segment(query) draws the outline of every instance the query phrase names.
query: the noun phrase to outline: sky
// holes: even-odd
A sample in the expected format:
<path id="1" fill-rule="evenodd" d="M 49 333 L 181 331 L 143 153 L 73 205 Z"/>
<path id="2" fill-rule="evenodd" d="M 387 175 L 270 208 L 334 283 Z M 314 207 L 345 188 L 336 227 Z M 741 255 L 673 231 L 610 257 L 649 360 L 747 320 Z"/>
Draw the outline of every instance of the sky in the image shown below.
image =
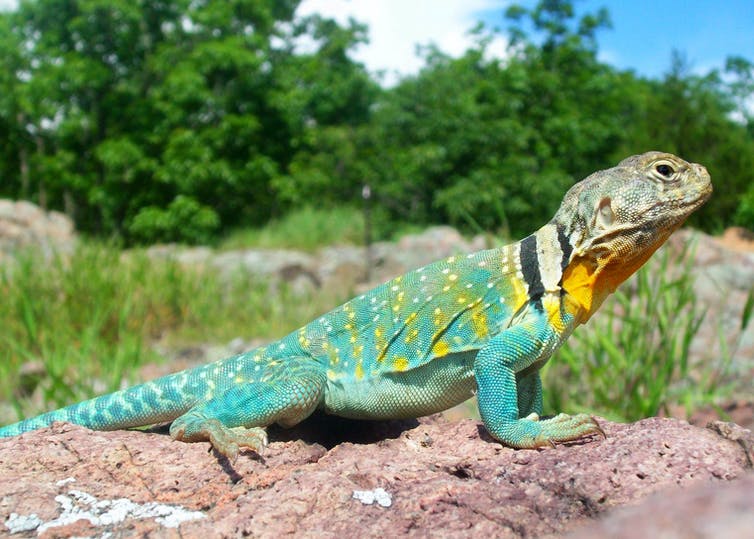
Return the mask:
<path id="1" fill-rule="evenodd" d="M 598 32 L 599 58 L 620 69 L 631 69 L 644 76 L 659 78 L 669 69 L 672 50 L 683 52 L 692 72 L 703 74 L 714 68 L 723 68 L 726 56 L 740 55 L 754 62 L 754 0 L 573 0 L 578 13 L 593 12 L 603 6 L 609 9 L 613 28 Z M 415 53 L 416 44 L 435 43 L 442 51 L 454 56 L 460 56 L 473 42 L 466 32 L 480 20 L 491 26 L 506 27 L 502 14 L 511 0 L 302 0 L 298 14 L 305 15 L 317 12 L 345 24 L 350 16 L 369 26 L 370 43 L 353 52 L 353 58 L 364 63 L 371 73 L 383 72 L 382 83 L 389 86 L 395 83 L 400 75 L 409 75 L 417 72 L 423 63 Z M 503 57 L 505 53 L 505 42 L 502 37 L 490 46 L 490 54 Z M 17 0 L 0 0 L 0 9 L 16 6 Z M 537 0 L 518 0 L 525 6 L 532 7 Z"/>
<path id="2" fill-rule="evenodd" d="M 673 49 L 682 52 L 693 73 L 703 74 L 714 68 L 723 68 L 727 56 L 740 55 L 754 62 L 754 0 L 574 0 L 577 13 L 595 12 L 604 5 L 610 13 L 613 28 L 599 31 L 597 37 L 600 60 L 621 69 L 631 69 L 643 76 L 659 78 L 668 70 Z M 500 0 L 303 0 L 298 14 L 320 13 L 345 23 L 350 16 L 370 27 L 370 44 L 362 47 L 353 54 L 354 59 L 363 62 L 371 72 L 387 72 L 382 82 L 389 86 L 397 80 L 396 74 L 405 75 L 415 73 L 422 64 L 414 52 L 416 44 L 434 43 L 443 51 L 454 56 L 460 55 L 472 43 L 467 32 L 479 19 L 489 26 L 506 28 L 503 12 L 511 2 Z M 501 57 L 504 53 L 504 40 L 500 39 L 491 49 Z M 520 0 L 521 4 L 531 8 L 536 0 Z"/>

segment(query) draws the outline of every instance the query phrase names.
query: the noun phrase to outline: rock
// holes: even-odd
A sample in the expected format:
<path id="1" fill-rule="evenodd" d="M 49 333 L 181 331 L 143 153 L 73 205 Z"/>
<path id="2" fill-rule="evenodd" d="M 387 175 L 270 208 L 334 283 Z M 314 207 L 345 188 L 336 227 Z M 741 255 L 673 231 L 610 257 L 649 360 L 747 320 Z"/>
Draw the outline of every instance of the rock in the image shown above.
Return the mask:
<path id="1" fill-rule="evenodd" d="M 487 247 L 484 237 L 476 236 L 471 242 L 465 240 L 457 230 L 448 226 L 437 226 L 429 228 L 418 234 L 410 234 L 403 237 L 396 243 L 379 243 L 375 245 L 377 258 L 383 266 L 391 269 L 391 273 L 380 280 L 383 281 L 419 267 L 453 255 L 475 252 Z"/>
<path id="2" fill-rule="evenodd" d="M 58 212 L 53 211 L 47 212 L 34 204 L 26 201 L 13 201 L 5 199 L 0 199 L 0 261 L 18 250 L 30 248 L 42 251 L 45 256 L 49 256 L 56 252 L 69 253 L 75 245 L 75 236 L 73 223 L 70 218 Z"/>
<path id="3" fill-rule="evenodd" d="M 748 524 L 742 509 L 752 514 L 754 499 L 736 488 L 750 486 L 750 463 L 741 442 L 675 419 L 648 419 L 627 426 L 600 420 L 608 437 L 540 450 L 512 450 L 492 441 L 477 421 L 449 422 L 435 416 L 417 421 L 371 423 L 316 416 L 292 431 L 272 430 L 272 442 L 262 458 L 244 452 L 234 464 L 207 451 L 207 443 L 187 444 L 172 441 L 163 433 L 130 431 L 96 432 L 63 423 L 15 438 L 0 440 L 0 521 L 21 536 L 163 536 L 212 537 L 347 536 L 392 537 L 403 535 L 457 537 L 529 537 L 573 531 L 616 508 L 636 504 L 659 492 L 655 503 L 674 509 L 662 501 L 677 496 L 694 506 L 722 491 L 730 502 L 729 514 Z M 635 515 L 629 526 L 637 528 L 653 515 L 660 520 L 665 514 L 654 505 Z M 693 518 L 675 522 L 679 529 L 691 530 L 695 526 Z"/>
<path id="4" fill-rule="evenodd" d="M 652 495 L 635 507 L 623 508 L 610 513 L 598 522 L 589 525 L 567 536 L 573 539 L 603 539 L 607 537 L 618 539 L 677 538 L 710 538 L 714 537 L 739 538 L 753 537 L 754 524 L 754 474 L 750 473 L 737 480 L 723 483 L 703 483 L 693 485 L 686 489 L 676 489 Z"/>
<path id="5" fill-rule="evenodd" d="M 287 274 L 289 278 L 300 273 L 311 273 L 315 262 L 312 256 L 305 253 L 291 250 L 255 249 L 250 249 L 239 251 L 229 251 L 217 253 L 213 258 L 212 266 L 222 271 L 232 272 L 239 269 L 265 277 L 283 276 Z"/>
<path id="6" fill-rule="evenodd" d="M 322 287 L 344 290 L 364 290 L 415 268 L 455 254 L 472 252 L 485 248 L 485 240 L 480 235 L 469 243 L 452 227 L 432 227 L 420 233 L 405 236 L 398 243 L 378 242 L 372 246 L 370 281 L 364 285 L 369 259 L 365 248 L 360 246 L 326 246 L 313 254 L 284 249 L 244 249 L 216 252 L 206 247 L 185 247 L 173 244 L 152 246 L 145 251 L 148 257 L 161 260 L 170 259 L 189 267 L 213 268 L 227 276 L 241 272 L 250 278 L 268 281 L 274 288 L 285 282 L 295 293 L 306 294 Z"/>
<path id="7" fill-rule="evenodd" d="M 367 254 L 365 248 L 356 246 L 332 246 L 320 249 L 317 254 L 316 269 L 319 281 L 326 286 L 343 290 L 353 290 L 357 284 L 363 282 L 367 274 Z"/>
<path id="8" fill-rule="evenodd" d="M 754 253 L 754 231 L 749 230 L 741 227 L 731 227 L 726 229 L 721 237 L 716 239 L 719 243 L 729 249 L 739 251 Z"/>

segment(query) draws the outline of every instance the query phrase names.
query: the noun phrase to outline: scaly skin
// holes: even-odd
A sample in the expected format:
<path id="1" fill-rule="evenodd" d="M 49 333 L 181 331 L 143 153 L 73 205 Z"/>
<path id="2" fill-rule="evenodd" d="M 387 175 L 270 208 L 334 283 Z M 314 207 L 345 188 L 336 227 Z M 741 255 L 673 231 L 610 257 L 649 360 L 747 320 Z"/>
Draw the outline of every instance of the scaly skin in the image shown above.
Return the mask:
<path id="1" fill-rule="evenodd" d="M 472 254 L 451 257 L 396 278 L 348 302 L 276 342 L 236 356 L 54 411 L 0 429 L 0 436 L 12 436 L 62 420 L 104 431 L 172 421 L 170 432 L 175 439 L 188 442 L 209 441 L 221 453 L 234 459 L 241 446 L 260 451 L 266 443 L 264 427 L 274 422 L 291 427 L 319 408 L 330 414 L 359 419 L 411 418 L 438 412 L 462 402 L 476 392 L 482 419 L 491 436 L 515 448 L 534 448 L 602 432 L 596 422 L 585 414 L 538 420 L 542 410 L 542 388 L 538 370 L 578 325 L 584 323 L 615 288 L 638 269 L 681 223 L 711 195 L 712 187 L 706 169 L 669 154 L 651 152 L 624 160 L 616 167 L 593 174 L 570 189 L 552 221 L 520 242 Z"/>

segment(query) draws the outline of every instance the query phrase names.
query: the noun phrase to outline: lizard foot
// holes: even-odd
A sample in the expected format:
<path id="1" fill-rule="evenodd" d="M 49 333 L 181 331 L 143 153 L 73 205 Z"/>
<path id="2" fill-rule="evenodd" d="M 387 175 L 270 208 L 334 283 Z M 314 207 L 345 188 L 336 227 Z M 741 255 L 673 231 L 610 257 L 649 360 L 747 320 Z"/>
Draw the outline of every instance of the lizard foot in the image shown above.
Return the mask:
<path id="1" fill-rule="evenodd" d="M 545 420 L 540 420 L 538 414 L 530 414 L 524 418 L 504 424 L 493 436 L 509 446 L 521 449 L 530 449 L 548 446 L 554 447 L 556 442 L 565 442 L 577 440 L 590 435 L 597 434 L 606 437 L 605 433 L 596 421 L 590 416 L 586 414 L 579 414 L 571 416 L 566 414 L 561 414 Z"/>
<path id="2" fill-rule="evenodd" d="M 547 438 L 551 446 L 553 442 L 566 442 L 576 440 L 589 435 L 598 434 L 606 439 L 606 434 L 594 418 L 586 414 L 569 415 L 562 413 L 554 417 L 539 422 L 542 428 L 541 436 Z"/>
<path id="3" fill-rule="evenodd" d="M 241 447 L 247 447 L 260 454 L 268 442 L 266 431 L 261 427 L 253 427 L 249 428 L 241 427 L 228 428 L 216 419 L 207 419 L 198 424 L 189 426 L 181 424 L 171 426 L 170 432 L 172 437 L 177 440 L 186 442 L 207 441 L 221 454 L 227 457 L 231 462 L 235 462 Z"/>

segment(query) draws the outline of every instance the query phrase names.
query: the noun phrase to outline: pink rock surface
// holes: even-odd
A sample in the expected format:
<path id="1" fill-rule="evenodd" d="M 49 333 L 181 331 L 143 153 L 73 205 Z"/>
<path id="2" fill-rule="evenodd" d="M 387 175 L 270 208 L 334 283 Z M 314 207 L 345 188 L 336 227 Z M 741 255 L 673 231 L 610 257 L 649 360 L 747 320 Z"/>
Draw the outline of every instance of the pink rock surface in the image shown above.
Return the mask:
<path id="1" fill-rule="evenodd" d="M 367 423 L 318 417 L 294 431 L 274 431 L 263 459 L 246 452 L 233 464 L 209 451 L 207 444 L 181 444 L 160 433 L 127 431 L 97 432 L 65 424 L 0 441 L 0 524 L 0 535 L 59 537 L 88 536 L 204 537 L 357 536 L 530 537 L 571 532 L 621 506 L 636 504 L 661 491 L 660 501 L 692 488 L 711 493 L 750 481 L 752 434 L 735 426 L 704 430 L 679 420 L 654 418 L 627 425 L 600 420 L 608 437 L 542 450 L 511 450 L 490 439 L 479 423 L 471 420 L 452 422 L 435 416 L 414 422 Z M 636 518 L 652 518 L 656 512 L 651 506 Z M 699 499 L 682 498 L 693 510 Z M 754 501 L 748 497 L 748 511 L 754 511 Z"/>

